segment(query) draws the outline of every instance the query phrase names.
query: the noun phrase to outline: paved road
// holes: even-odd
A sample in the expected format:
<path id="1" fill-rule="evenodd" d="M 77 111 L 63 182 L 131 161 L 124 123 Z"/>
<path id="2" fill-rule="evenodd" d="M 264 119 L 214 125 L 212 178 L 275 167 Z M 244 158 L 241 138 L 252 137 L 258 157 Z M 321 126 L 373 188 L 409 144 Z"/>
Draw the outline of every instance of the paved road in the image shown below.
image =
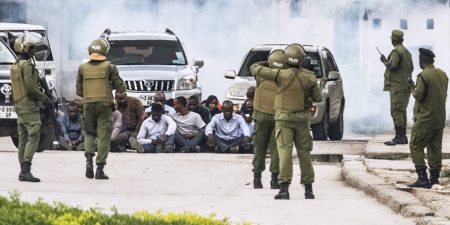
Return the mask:
<path id="1" fill-rule="evenodd" d="M 359 191 L 348 186 L 342 181 L 340 164 L 324 163 L 315 163 L 316 175 L 315 192 L 317 200 L 304 200 L 303 191 L 299 184 L 299 168 L 295 167 L 293 184 L 291 188 L 291 201 L 274 201 L 273 196 L 277 191 L 268 189 L 270 173 L 263 174 L 265 188 L 261 190 L 252 190 L 251 155 L 224 155 L 203 153 L 199 154 L 148 154 L 122 153 L 110 154 L 106 172 L 113 179 L 106 181 L 91 180 L 84 178 L 84 158 L 82 152 L 47 151 L 35 155 L 33 173 L 44 181 L 37 184 L 23 183 L 16 180 L 19 169 L 16 152 L 10 150 L 4 151 L 10 144 L 7 139 L 0 139 L 0 194 L 5 195 L 12 190 L 20 191 L 24 200 L 33 201 L 40 197 L 47 201 L 61 201 L 71 205 L 87 208 L 94 206 L 108 210 L 111 206 L 117 207 L 119 211 L 129 213 L 139 210 L 155 211 L 160 209 L 164 212 L 174 211 L 178 212 L 189 211 L 204 215 L 216 213 L 219 218 L 227 216 L 234 222 L 248 221 L 254 224 L 315 224 L 358 225 L 363 224 L 380 225 L 399 224 L 406 225 L 415 223 L 410 219 L 406 219 L 393 213 L 390 209 Z M 322 144 L 315 144 L 318 149 Z"/>

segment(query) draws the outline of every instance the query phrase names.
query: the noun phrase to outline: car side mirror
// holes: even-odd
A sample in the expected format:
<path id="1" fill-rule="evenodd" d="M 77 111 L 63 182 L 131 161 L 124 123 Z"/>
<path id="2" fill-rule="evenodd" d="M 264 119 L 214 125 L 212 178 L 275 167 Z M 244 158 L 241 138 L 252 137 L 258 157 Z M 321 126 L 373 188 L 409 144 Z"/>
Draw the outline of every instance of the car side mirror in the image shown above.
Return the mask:
<path id="1" fill-rule="evenodd" d="M 194 59 L 194 66 L 199 67 L 197 68 L 202 68 L 204 65 L 204 61 L 201 59 Z"/>
<path id="2" fill-rule="evenodd" d="M 328 80 L 332 81 L 335 80 L 339 80 L 340 78 L 340 73 L 336 71 L 330 71 L 328 75 Z"/>
<path id="3" fill-rule="evenodd" d="M 234 79 L 236 76 L 236 72 L 233 70 L 230 70 L 226 71 L 224 75 L 226 77 L 224 78 L 230 79 Z"/>

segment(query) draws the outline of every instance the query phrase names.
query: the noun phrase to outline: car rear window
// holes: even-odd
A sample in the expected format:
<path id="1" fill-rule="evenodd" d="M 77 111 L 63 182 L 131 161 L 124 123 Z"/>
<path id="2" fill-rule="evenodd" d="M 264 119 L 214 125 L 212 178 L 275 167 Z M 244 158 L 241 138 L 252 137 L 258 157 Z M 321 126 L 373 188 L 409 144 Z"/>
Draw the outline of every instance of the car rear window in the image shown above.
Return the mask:
<path id="1" fill-rule="evenodd" d="M 114 41 L 110 41 L 110 46 L 111 48 L 108 54 L 108 59 L 113 63 L 117 65 L 187 65 L 185 54 L 181 45 L 178 41 L 158 40 L 116 40 Z"/>
<path id="2" fill-rule="evenodd" d="M 253 51 L 249 52 L 249 53 L 244 61 L 240 70 L 238 76 L 245 77 L 251 77 L 250 69 L 251 65 L 257 62 L 262 61 L 267 61 L 270 51 L 268 50 L 266 51 Z M 314 72 L 317 78 L 322 78 L 323 74 L 321 68 L 321 63 L 319 59 L 319 56 L 317 52 L 306 52 L 307 57 L 304 63 L 303 67 Z"/>

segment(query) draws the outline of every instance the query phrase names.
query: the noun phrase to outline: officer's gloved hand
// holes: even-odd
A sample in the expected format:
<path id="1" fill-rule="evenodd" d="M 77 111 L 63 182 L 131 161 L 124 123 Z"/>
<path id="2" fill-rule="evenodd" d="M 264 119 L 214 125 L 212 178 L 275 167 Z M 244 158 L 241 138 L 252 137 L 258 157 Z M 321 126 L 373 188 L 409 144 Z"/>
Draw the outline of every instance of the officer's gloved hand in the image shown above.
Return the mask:
<path id="1" fill-rule="evenodd" d="M 208 147 L 209 146 L 211 147 L 214 146 L 215 142 L 214 144 L 214 138 L 213 134 L 209 134 L 207 140 Z"/>

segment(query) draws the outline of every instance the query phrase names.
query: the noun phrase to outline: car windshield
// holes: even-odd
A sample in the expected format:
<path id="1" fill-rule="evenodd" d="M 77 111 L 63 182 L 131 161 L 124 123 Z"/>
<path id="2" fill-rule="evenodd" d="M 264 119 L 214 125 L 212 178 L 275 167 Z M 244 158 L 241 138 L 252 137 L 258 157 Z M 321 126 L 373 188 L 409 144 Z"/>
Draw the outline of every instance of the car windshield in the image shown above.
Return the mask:
<path id="1" fill-rule="evenodd" d="M 13 64 L 15 62 L 15 58 L 13 54 L 11 52 L 6 46 L 3 42 L 0 41 L 0 64 Z"/>
<path id="2" fill-rule="evenodd" d="M 266 51 L 252 51 L 248 54 L 246 59 L 245 59 L 240 71 L 239 72 L 238 76 L 245 77 L 251 77 L 250 69 L 251 65 L 257 62 L 262 61 L 267 61 L 270 51 L 268 50 Z M 318 53 L 314 52 L 306 52 L 307 57 L 303 66 L 305 68 L 309 69 L 309 70 L 314 72 L 317 78 L 322 78 L 323 74 L 321 68 L 319 57 Z"/>
<path id="3" fill-rule="evenodd" d="M 114 41 L 110 41 L 111 48 L 108 54 L 108 59 L 113 63 L 117 65 L 185 65 L 187 64 L 184 52 L 182 46 L 178 41 L 160 40 L 138 40 Z"/>

